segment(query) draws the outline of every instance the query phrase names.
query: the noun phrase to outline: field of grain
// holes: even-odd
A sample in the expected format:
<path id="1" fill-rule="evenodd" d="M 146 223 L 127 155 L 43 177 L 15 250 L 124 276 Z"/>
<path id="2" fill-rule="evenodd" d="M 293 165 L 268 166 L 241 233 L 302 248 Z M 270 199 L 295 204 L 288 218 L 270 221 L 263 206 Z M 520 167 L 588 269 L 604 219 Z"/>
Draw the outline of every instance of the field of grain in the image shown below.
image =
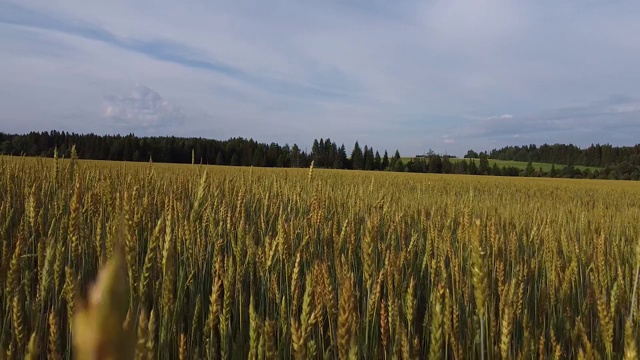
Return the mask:
<path id="1" fill-rule="evenodd" d="M 95 354 L 113 354 L 117 359 L 313 358 L 336 359 L 432 358 L 509 358 L 637 358 L 638 319 L 636 282 L 640 255 L 640 182 L 485 177 L 302 169 L 265 169 L 0 157 L 0 289 L 1 353 L 8 358 L 97 358 Z"/>

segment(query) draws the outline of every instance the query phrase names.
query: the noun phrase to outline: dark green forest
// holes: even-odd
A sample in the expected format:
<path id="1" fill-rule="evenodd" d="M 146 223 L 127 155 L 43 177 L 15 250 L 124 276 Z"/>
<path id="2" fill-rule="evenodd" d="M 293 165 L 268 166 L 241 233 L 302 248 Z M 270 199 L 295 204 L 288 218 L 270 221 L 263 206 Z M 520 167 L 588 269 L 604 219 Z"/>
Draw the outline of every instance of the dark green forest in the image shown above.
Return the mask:
<path id="1" fill-rule="evenodd" d="M 397 149 L 390 157 L 386 149 L 382 154 L 368 145 L 361 146 L 357 141 L 349 151 L 343 143 L 339 146 L 328 138 L 314 140 L 310 150 L 296 145 L 286 145 L 260 143 L 252 139 L 234 138 L 227 140 L 216 140 L 200 138 L 162 137 L 140 137 L 133 135 L 111 135 L 79 134 L 53 130 L 49 132 L 31 132 L 27 134 L 9 134 L 0 132 L 0 155 L 53 157 L 56 150 L 59 157 L 71 157 L 71 148 L 75 146 L 78 158 L 83 159 L 142 162 L 191 163 L 218 165 L 269 167 L 309 167 L 313 161 L 314 167 L 323 168 L 382 171 L 507 176 L 585 178 L 640 180 L 640 145 L 629 147 L 616 147 L 609 145 L 593 145 L 585 149 L 563 144 L 546 145 L 511 146 L 478 153 L 469 149 L 464 161 L 451 161 L 449 156 L 432 153 L 403 161 Z M 551 163 L 555 164 L 549 172 L 533 168 L 530 163 L 526 168 L 490 166 L 488 159 Z M 598 167 L 602 170 L 579 170 L 576 165 Z"/>
<path id="2" fill-rule="evenodd" d="M 551 163 L 569 165 L 580 165 L 596 167 L 605 167 L 615 165 L 626 162 L 633 166 L 640 166 L 640 144 L 634 146 L 620 147 L 615 147 L 608 144 L 604 145 L 598 144 L 592 145 L 585 149 L 581 149 L 574 145 L 554 144 L 552 145 L 546 144 L 539 146 L 533 145 L 523 146 L 509 146 L 499 149 L 491 150 L 487 155 L 492 159 Z"/>

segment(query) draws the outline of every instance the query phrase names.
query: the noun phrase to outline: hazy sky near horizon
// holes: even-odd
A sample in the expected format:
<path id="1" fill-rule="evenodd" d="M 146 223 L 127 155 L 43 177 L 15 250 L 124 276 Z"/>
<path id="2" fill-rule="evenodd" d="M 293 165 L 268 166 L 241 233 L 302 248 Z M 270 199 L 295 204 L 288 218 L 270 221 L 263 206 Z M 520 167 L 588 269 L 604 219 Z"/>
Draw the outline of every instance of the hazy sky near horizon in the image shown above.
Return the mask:
<path id="1" fill-rule="evenodd" d="M 193 136 L 220 139 L 243 137 L 265 142 L 287 143 L 310 149 L 313 138 L 330 138 L 350 150 L 356 140 L 382 151 L 399 149 L 406 156 L 429 150 L 463 156 L 467 149 L 486 150 L 507 145 L 554 143 L 633 145 L 640 142 L 640 21 L 640 1 L 569 0 L 563 1 L 434 0 L 430 1 L 329 0 L 325 1 L 79 1 L 0 0 L 0 131 L 18 133 L 56 129 L 83 133 Z"/>

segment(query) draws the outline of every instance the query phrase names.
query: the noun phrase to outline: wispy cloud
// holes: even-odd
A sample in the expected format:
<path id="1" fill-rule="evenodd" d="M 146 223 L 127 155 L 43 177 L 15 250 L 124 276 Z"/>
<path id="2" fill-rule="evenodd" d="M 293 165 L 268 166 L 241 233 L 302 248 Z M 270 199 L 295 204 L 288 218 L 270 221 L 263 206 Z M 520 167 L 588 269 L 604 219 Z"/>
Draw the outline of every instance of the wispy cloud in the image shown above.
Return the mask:
<path id="1" fill-rule="evenodd" d="M 51 15 L 45 12 L 31 9 L 17 4 L 5 3 L 0 3 L 0 23 L 30 28 L 59 32 L 105 43 L 126 50 L 140 53 L 157 60 L 175 63 L 184 66 L 219 73 L 237 80 L 249 83 L 266 91 L 284 93 L 289 96 L 318 98 L 322 97 L 335 98 L 356 95 L 334 89 L 320 86 L 313 86 L 270 77 L 248 72 L 236 66 L 215 60 L 204 50 L 177 42 L 165 39 L 146 39 L 121 37 L 105 29 L 81 19 L 67 19 Z"/>
<path id="2" fill-rule="evenodd" d="M 425 149 L 463 153 L 469 148 L 483 149 L 519 141 L 539 143 L 553 141 L 630 143 L 640 135 L 637 123 L 640 74 L 636 71 L 640 51 L 635 34 L 640 32 L 640 24 L 634 16 L 640 9 L 638 2 L 535 2 L 487 0 L 407 1 L 391 4 L 383 1 L 347 2 L 331 0 L 323 2 L 200 2 L 187 6 L 166 0 L 157 0 L 152 6 L 126 1 L 92 2 L 68 0 L 53 3 L 36 0 L 5 0 L 0 2 L 0 106 L 3 110 L 0 130 L 23 131 L 62 128 L 106 133 L 121 131 L 123 124 L 138 126 L 140 134 L 158 133 L 219 138 L 243 136 L 271 142 L 310 144 L 315 137 L 330 137 L 351 147 L 356 139 L 378 148 L 398 149 L 403 153 L 420 153 Z M 124 91 L 139 82 L 180 111 L 169 116 L 183 119 L 180 125 L 159 126 L 168 118 L 159 102 L 143 104 Z M 105 121 L 103 109 L 112 108 L 110 121 Z M 625 97 L 607 98 L 613 93 L 629 94 Z M 144 115 L 153 108 L 156 115 Z"/>

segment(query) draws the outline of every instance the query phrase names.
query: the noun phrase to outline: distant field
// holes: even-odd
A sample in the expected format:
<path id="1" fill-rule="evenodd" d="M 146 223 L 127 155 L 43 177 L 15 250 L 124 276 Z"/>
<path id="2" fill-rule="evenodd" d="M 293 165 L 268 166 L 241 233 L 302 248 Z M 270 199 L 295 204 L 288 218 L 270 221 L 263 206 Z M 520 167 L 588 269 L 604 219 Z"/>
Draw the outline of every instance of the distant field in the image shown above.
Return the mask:
<path id="1" fill-rule="evenodd" d="M 527 165 L 527 162 L 514 161 L 502 160 L 489 159 L 490 166 L 493 166 L 495 162 L 500 168 L 505 167 L 515 167 L 519 169 L 525 169 Z M 543 163 L 533 162 L 532 164 L 536 171 L 541 168 L 546 172 L 550 171 L 553 164 L 547 163 Z M 592 171 L 602 168 L 576 165 L 574 167 L 583 171 L 587 169 Z M 463 160 L 468 160 L 470 159 L 458 158 L 450 158 L 451 163 L 456 163 Z M 563 169 L 566 165 L 555 164 L 555 168 L 559 170 Z M 402 161 L 406 163 L 408 161 L 416 158 L 402 158 Z M 475 157 L 476 166 L 479 162 L 479 159 Z"/>

